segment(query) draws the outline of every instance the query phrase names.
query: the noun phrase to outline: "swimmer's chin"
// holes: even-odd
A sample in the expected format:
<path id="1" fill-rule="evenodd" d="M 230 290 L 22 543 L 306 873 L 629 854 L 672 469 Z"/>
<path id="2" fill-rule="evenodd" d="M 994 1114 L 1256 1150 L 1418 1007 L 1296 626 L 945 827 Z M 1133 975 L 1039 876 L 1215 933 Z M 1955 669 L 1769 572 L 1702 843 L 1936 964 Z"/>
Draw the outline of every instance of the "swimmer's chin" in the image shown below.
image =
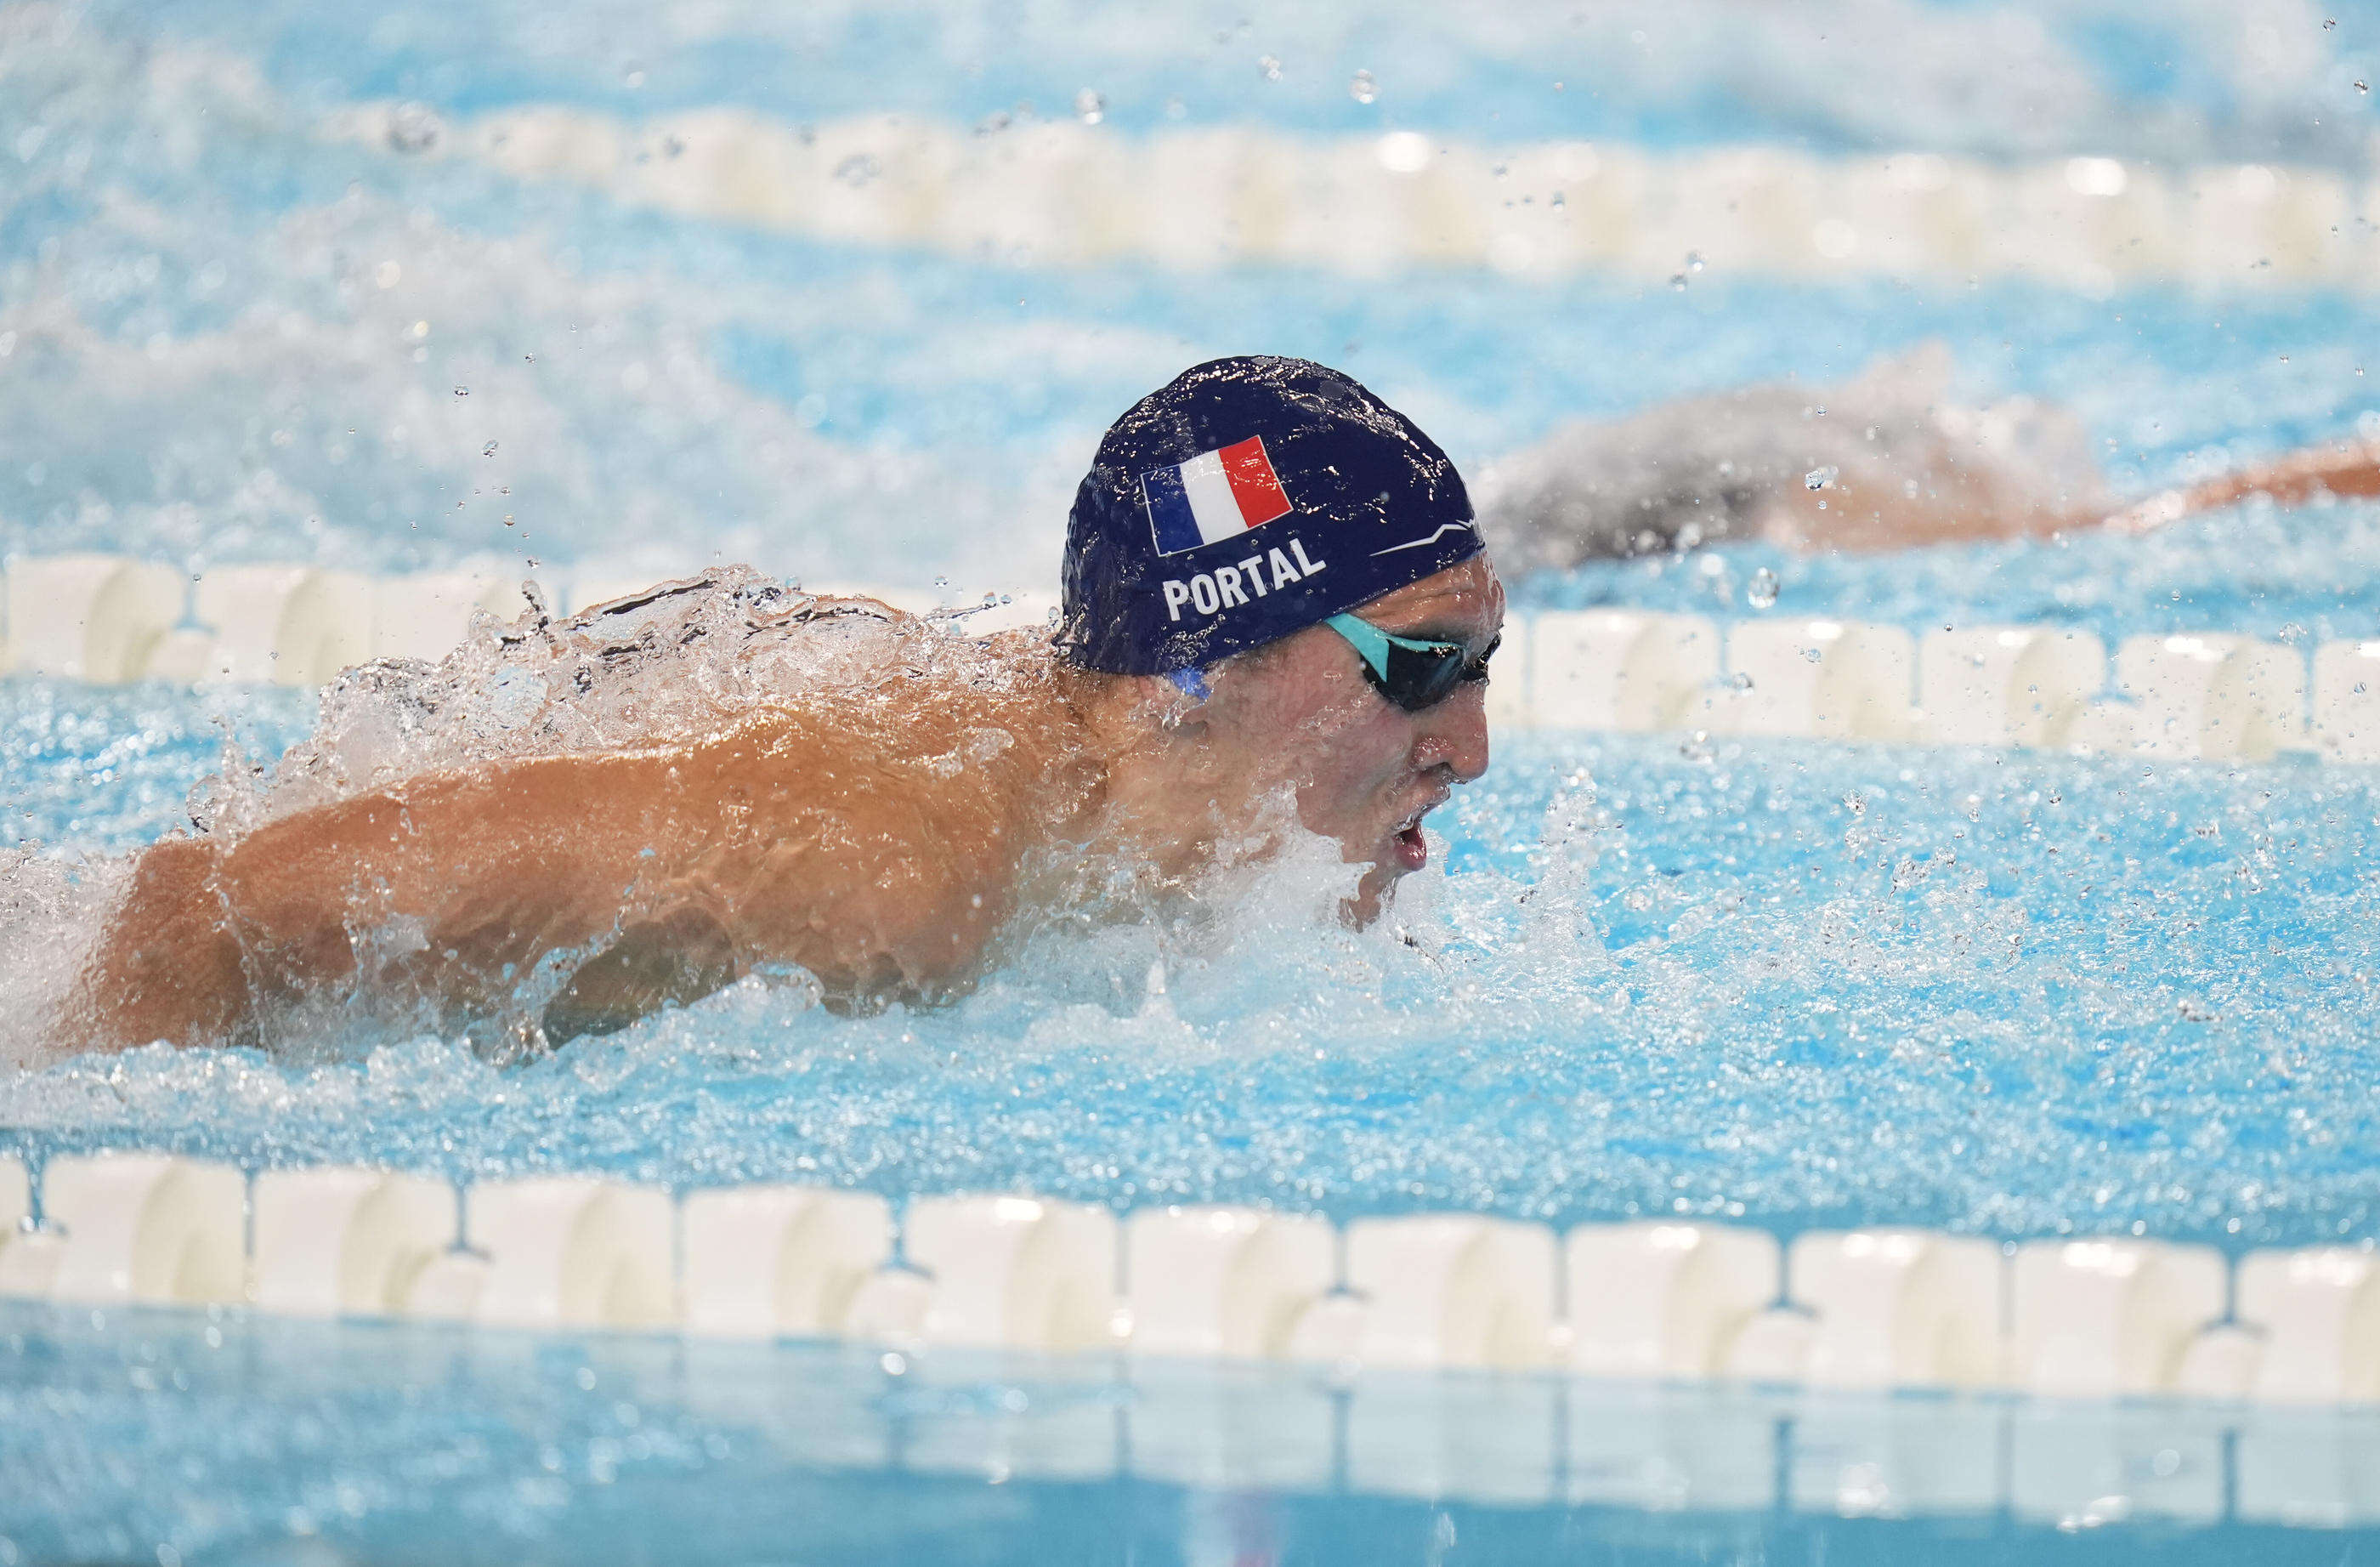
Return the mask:
<path id="1" fill-rule="evenodd" d="M 1364 929 L 1378 919 L 1393 898 L 1396 885 L 1403 877 L 1427 866 L 1428 847 L 1416 823 L 1401 828 L 1390 839 L 1390 847 L 1365 870 L 1354 893 L 1341 903 L 1342 920 L 1353 929 Z"/>

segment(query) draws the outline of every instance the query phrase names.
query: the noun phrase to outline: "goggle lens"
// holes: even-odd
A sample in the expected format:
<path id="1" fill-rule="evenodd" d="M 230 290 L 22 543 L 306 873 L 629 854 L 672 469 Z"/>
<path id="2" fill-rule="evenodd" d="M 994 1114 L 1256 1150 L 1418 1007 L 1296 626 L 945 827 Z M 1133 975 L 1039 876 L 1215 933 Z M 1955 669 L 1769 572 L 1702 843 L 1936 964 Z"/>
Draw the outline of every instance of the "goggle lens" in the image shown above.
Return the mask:
<path id="1" fill-rule="evenodd" d="M 1443 701 L 1463 683 L 1488 679 L 1488 662 L 1500 645 L 1500 636 L 1475 659 L 1466 659 L 1462 643 L 1396 637 L 1354 615 L 1342 613 L 1326 622 L 1355 649 L 1368 681 L 1383 698 L 1404 711 L 1421 712 Z"/>

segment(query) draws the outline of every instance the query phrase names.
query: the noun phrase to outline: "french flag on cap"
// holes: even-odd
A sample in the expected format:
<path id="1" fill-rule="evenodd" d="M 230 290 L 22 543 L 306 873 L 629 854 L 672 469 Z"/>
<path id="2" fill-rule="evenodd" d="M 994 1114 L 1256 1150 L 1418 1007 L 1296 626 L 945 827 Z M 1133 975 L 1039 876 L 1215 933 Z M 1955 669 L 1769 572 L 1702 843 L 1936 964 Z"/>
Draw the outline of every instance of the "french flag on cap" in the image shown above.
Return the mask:
<path id="1" fill-rule="evenodd" d="M 1183 463 L 1142 473 L 1140 481 L 1159 554 L 1171 555 L 1222 540 L 1283 516 L 1293 509 L 1271 465 L 1260 437 L 1255 436 L 1197 456 Z"/>

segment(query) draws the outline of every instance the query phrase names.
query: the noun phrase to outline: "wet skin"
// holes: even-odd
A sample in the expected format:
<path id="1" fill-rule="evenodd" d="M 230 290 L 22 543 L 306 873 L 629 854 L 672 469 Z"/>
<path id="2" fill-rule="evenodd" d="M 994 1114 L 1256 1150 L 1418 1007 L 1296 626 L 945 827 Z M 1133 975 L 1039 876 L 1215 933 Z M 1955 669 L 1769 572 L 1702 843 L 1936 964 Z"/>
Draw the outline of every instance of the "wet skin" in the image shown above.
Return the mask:
<path id="1" fill-rule="evenodd" d="M 1488 765 L 1483 686 L 1469 682 L 1427 712 L 1404 713 L 1373 691 L 1351 646 L 1317 626 L 1220 666 L 1208 699 L 1193 705 L 1167 681 L 1076 671 L 1021 635 L 998 648 L 1014 677 L 994 685 L 907 680 L 866 703 L 823 701 L 761 711 L 721 734 L 630 751 L 516 759 L 423 777 L 279 819 L 238 839 L 172 838 L 141 853 L 127 893 L 79 980 L 67 1027 L 72 1045 L 268 1041 L 309 1003 L 411 1011 L 443 1026 L 495 1024 L 534 1045 L 615 1027 L 663 1005 L 689 1002 L 759 967 L 792 965 L 812 974 L 836 1006 L 941 1002 L 973 981 L 1002 921 L 1049 887 L 1034 862 L 1115 856 L 1176 885 L 1222 858 L 1259 855 L 1295 821 L 1363 869 L 1345 908 L 1357 923 L 1375 917 L 1397 878 L 1427 863 L 1419 820 Z M 1503 591 L 1484 556 L 1364 605 L 1359 613 L 1392 633 L 1462 642 L 1475 657 L 1501 631 Z"/>

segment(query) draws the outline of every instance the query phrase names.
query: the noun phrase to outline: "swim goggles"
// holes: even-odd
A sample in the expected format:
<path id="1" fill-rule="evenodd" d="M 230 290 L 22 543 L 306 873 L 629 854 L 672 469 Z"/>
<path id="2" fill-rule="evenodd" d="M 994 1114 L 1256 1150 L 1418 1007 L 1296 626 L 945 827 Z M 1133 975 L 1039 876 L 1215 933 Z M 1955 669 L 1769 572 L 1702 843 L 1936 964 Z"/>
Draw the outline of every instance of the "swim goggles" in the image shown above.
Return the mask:
<path id="1" fill-rule="evenodd" d="M 1449 698 L 1461 684 L 1488 679 L 1488 662 L 1500 644 L 1500 636 L 1474 660 L 1466 659 L 1461 643 L 1403 638 L 1390 634 L 1354 614 L 1342 613 L 1324 621 L 1357 651 L 1369 684 L 1389 702 L 1408 712 L 1420 712 Z"/>

